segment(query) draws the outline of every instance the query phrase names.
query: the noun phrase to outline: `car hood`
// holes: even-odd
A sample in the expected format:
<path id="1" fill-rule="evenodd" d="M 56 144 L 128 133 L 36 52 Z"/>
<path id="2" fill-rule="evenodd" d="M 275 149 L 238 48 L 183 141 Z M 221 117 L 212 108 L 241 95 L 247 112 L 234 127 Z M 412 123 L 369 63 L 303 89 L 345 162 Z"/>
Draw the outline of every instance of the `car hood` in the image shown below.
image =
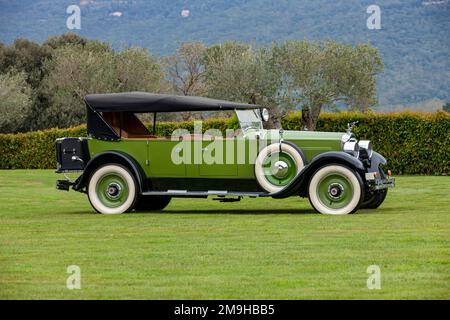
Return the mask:
<path id="1" fill-rule="evenodd" d="M 342 132 L 330 132 L 308 131 L 284 130 L 283 133 L 283 139 L 287 141 L 292 140 L 329 140 L 327 141 L 334 140 L 341 141 L 342 136 L 346 133 Z M 261 137 L 265 136 L 269 139 L 279 139 L 280 135 L 279 130 L 263 130 L 265 131 Z"/>

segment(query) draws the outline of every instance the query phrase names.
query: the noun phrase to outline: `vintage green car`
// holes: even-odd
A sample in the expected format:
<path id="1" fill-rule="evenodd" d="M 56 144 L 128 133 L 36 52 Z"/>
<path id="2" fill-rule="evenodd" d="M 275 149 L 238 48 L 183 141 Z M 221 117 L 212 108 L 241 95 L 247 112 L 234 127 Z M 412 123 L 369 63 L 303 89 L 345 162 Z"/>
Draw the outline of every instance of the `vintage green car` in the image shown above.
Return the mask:
<path id="1" fill-rule="evenodd" d="M 57 188 L 63 190 L 74 190 L 87 193 L 90 203 L 96 211 L 105 214 L 118 214 L 132 211 L 163 210 L 173 197 L 205 198 L 213 196 L 222 202 L 238 201 L 243 197 L 269 197 L 280 199 L 292 196 L 308 197 L 315 211 L 326 214 L 346 214 L 355 212 L 359 208 L 377 208 L 385 199 L 388 187 L 394 187 L 394 180 L 386 166 L 386 160 L 372 149 L 370 141 L 357 141 L 351 131 L 351 124 L 346 132 L 340 133 L 300 131 L 267 130 L 263 128 L 263 122 L 268 120 L 268 110 L 255 105 L 244 104 L 199 97 L 189 97 L 135 92 L 108 94 L 94 94 L 86 96 L 88 137 L 76 138 L 62 138 L 56 140 L 57 173 L 65 173 L 66 179 L 57 181 Z M 177 128 L 170 136 L 155 136 L 157 113 L 207 111 L 235 112 L 240 124 L 240 130 L 228 130 L 225 135 L 219 130 L 202 131 L 201 122 L 194 122 L 194 132 Z M 153 133 L 138 119 L 142 113 L 153 113 Z M 75 181 L 70 180 L 66 174 L 72 172 L 81 173 Z"/>

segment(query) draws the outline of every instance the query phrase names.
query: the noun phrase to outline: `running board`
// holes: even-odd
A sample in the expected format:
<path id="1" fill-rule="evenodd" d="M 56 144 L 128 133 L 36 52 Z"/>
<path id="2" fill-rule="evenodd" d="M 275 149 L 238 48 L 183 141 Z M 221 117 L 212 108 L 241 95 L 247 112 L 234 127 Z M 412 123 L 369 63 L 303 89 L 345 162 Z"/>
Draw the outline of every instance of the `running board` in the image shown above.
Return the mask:
<path id="1" fill-rule="evenodd" d="M 219 196 L 223 197 L 228 196 L 242 196 L 240 197 L 246 196 L 254 198 L 259 197 L 264 197 L 269 196 L 269 193 L 259 192 L 241 192 L 213 190 L 205 191 L 199 191 L 177 190 L 168 190 L 166 191 L 150 191 L 142 192 L 141 195 L 147 196 L 156 195 L 154 196 L 162 195 L 176 197 L 198 197 Z"/>

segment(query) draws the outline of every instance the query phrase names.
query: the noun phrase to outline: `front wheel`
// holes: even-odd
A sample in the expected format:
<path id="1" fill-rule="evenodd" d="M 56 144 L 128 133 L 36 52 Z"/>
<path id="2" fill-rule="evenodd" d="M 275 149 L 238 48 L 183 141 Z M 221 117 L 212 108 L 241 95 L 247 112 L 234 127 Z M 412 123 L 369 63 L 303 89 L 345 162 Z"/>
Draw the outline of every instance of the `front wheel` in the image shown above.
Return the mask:
<path id="1" fill-rule="evenodd" d="M 324 214 L 330 214 L 339 215 L 353 213 L 358 209 L 364 197 L 364 191 L 363 182 L 359 174 L 345 166 L 334 164 L 325 166 L 316 171 L 309 182 L 308 191 L 309 200 L 314 209 L 318 212 Z"/>
<path id="2" fill-rule="evenodd" d="M 364 202 L 361 204 L 361 208 L 366 209 L 375 209 L 379 207 L 384 201 L 387 195 L 387 193 L 388 189 L 381 189 L 383 190 L 378 190 L 374 191 L 368 195 Z"/>
<path id="3" fill-rule="evenodd" d="M 137 185 L 134 177 L 127 168 L 118 164 L 107 164 L 96 169 L 89 180 L 88 189 L 88 197 L 91 204 L 96 211 L 103 214 L 120 214 L 132 210 L 137 197 Z"/>

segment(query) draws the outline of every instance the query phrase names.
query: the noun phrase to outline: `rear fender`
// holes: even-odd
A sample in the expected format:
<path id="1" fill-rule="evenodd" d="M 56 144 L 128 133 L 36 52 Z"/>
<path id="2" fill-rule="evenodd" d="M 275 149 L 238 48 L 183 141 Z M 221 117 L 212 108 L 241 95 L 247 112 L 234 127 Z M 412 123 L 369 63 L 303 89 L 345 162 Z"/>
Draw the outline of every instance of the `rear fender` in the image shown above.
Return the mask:
<path id="1" fill-rule="evenodd" d="M 82 175 L 77 179 L 75 185 L 74 183 L 73 189 L 77 191 L 82 191 L 88 185 L 90 177 L 95 170 L 99 167 L 106 164 L 113 163 L 121 164 L 122 165 L 129 169 L 134 176 L 138 184 L 139 190 L 141 192 L 148 190 L 146 183 L 146 176 L 142 168 L 136 160 L 132 157 L 125 153 L 117 151 L 107 151 L 98 154 L 89 161 L 86 166 L 84 170 Z"/>

